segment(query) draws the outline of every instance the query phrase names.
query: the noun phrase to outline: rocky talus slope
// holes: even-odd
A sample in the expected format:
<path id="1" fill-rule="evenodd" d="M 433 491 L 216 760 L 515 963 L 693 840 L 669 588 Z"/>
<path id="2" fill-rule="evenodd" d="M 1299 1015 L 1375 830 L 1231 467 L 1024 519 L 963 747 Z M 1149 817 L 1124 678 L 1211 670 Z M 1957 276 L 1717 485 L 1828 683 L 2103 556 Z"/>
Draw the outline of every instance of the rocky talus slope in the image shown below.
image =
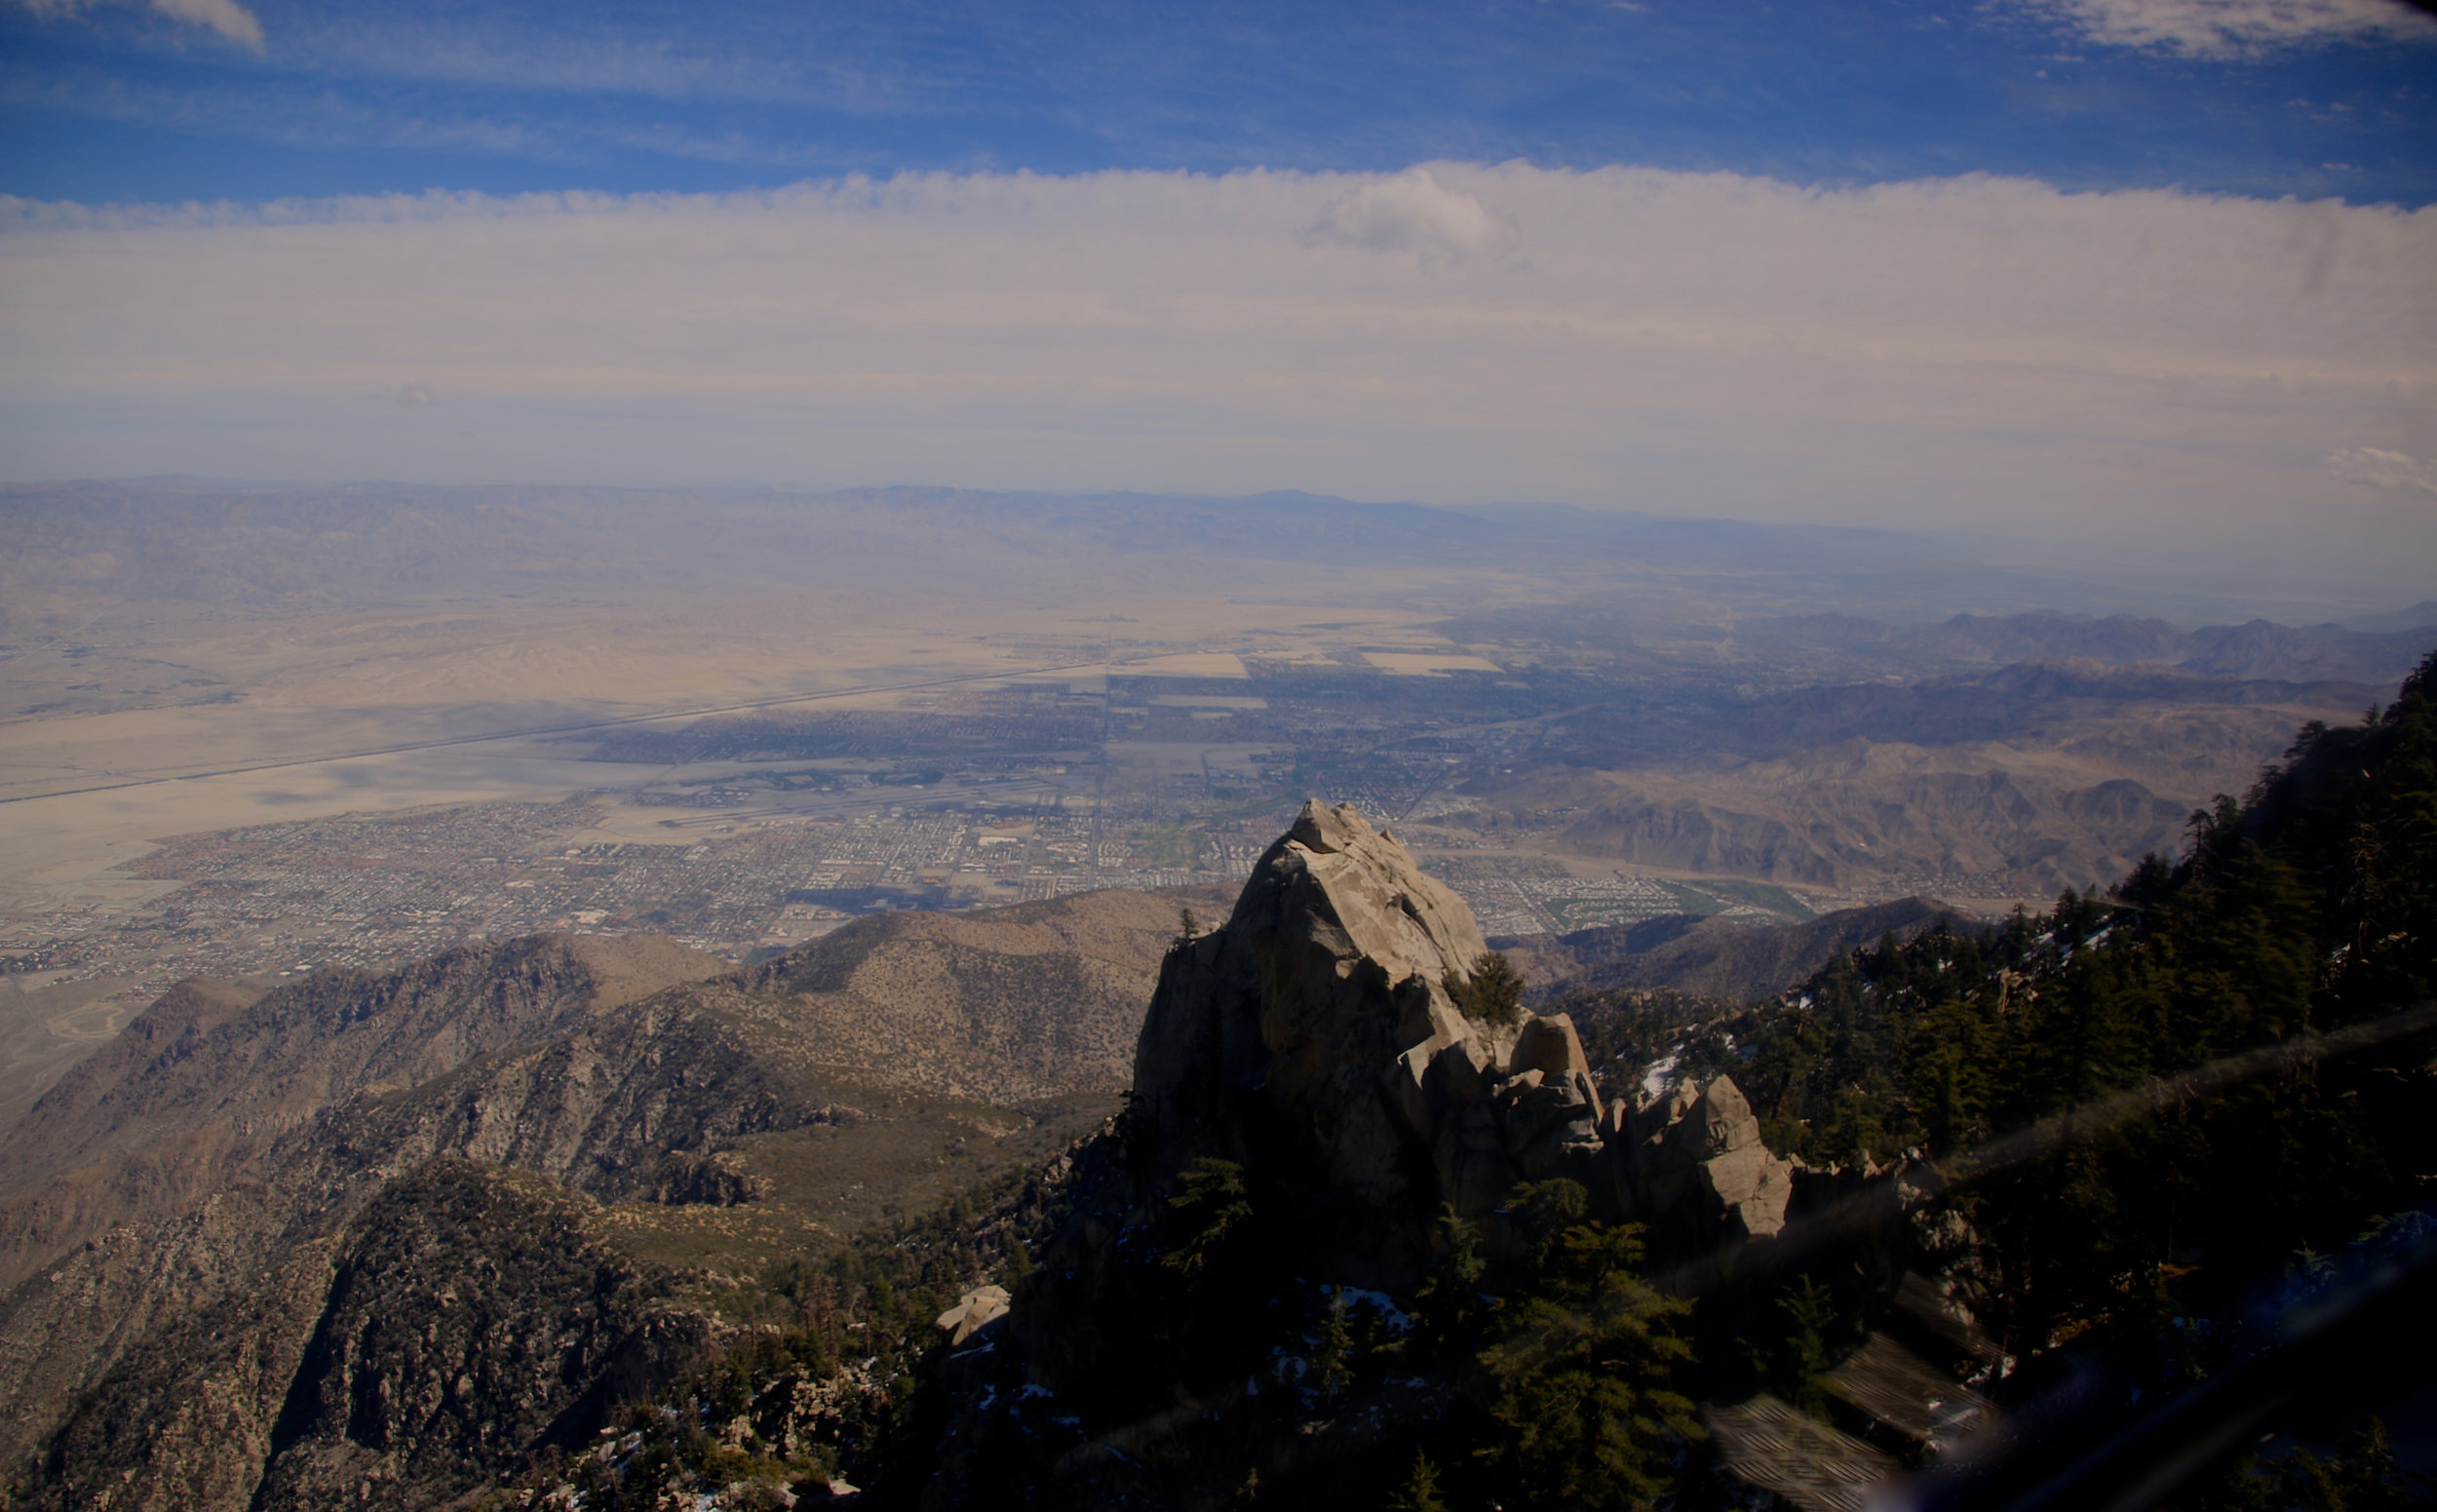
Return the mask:
<path id="1" fill-rule="evenodd" d="M 264 994 L 186 989 L 172 992 L 0 1136 L 10 1166 L 0 1210 L 0 1447 L 37 1506 L 210 1509 L 443 1505 L 555 1446 L 588 1443 L 611 1408 L 652 1392 L 721 1335 L 717 1286 L 1043 1159 L 1112 1110 L 1127 1068 L 1108 1047 L 1131 1043 L 1178 918 L 1178 899 L 1107 892 L 958 918 L 863 920 L 791 956 L 741 972 L 663 941 L 539 938 L 458 951 L 385 974 L 326 973 Z"/>

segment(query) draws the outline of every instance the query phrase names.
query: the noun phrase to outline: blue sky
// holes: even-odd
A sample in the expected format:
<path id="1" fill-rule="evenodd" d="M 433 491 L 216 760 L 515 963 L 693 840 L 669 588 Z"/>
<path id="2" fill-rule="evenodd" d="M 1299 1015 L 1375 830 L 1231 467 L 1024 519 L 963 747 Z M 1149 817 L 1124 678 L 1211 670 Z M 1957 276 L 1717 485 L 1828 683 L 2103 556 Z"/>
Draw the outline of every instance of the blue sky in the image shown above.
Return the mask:
<path id="1" fill-rule="evenodd" d="M 2437 20 L 2385 0 L 1994 0 L 1793 4 L 1680 0 L 1297 5 L 322 4 L 274 0 L 0 0 L 0 482 L 176 473 L 262 479 L 1257 491 L 1273 487 L 1462 505 L 1529 500 L 1684 515 L 2007 531 L 2110 558 L 2209 549 L 2249 572 L 2345 585 L 2371 606 L 2423 597 L 2437 551 Z"/>
<path id="2" fill-rule="evenodd" d="M 847 4 L 762 0 L 587 4 L 0 0 L 0 192 L 52 201 L 257 199 L 418 190 L 723 190 L 856 173 L 1250 168 L 1393 171 L 1430 160 L 1719 170 L 1829 185 L 1987 171 L 2075 188 L 2144 186 L 2423 205 L 2437 197 L 2437 29 L 2379 0 L 2059 0 L 2055 3 L 1755 3 L 1751 0 L 1518 0 L 1411 4 Z"/>

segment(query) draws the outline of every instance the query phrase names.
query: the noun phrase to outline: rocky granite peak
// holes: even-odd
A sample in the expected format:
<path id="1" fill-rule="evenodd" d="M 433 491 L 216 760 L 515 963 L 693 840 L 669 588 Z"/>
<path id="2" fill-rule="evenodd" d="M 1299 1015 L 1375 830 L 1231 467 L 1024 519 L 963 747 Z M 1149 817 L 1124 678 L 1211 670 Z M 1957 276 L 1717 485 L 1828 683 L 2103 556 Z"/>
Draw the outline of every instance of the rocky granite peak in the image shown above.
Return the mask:
<path id="1" fill-rule="evenodd" d="M 1455 1076 L 1468 1089 L 1504 1057 L 1493 1030 L 1466 1019 L 1451 995 L 1487 950 L 1465 905 L 1389 834 L 1373 831 L 1351 806 L 1312 802 L 1257 863 L 1225 928 L 1171 952 L 1143 1027 L 1134 1068 L 1138 1125 L 1159 1164 L 1177 1168 L 1205 1153 L 1242 1161 L 1275 1182 L 1286 1200 L 1309 1208 L 1353 1251 L 1345 1258 L 1361 1273 L 1408 1271 L 1420 1259 L 1410 1216 L 1433 1207 L 1430 1175 L 1414 1162 L 1400 1090 Z"/>
<path id="2" fill-rule="evenodd" d="M 1153 1184 L 1170 1187 L 1201 1156 L 1239 1162 L 1315 1248 L 1315 1260 L 1339 1281 L 1398 1290 L 1426 1268 L 1434 1225 L 1446 1207 L 1467 1220 L 1491 1220 L 1519 1182 L 1564 1177 L 1581 1183 L 1598 1212 L 1645 1221 L 1691 1244 L 1777 1231 L 1791 1187 L 1790 1168 L 1765 1148 L 1749 1106 L 1727 1077 L 1641 1109 L 1605 1104 L 1569 1018 L 1519 1010 L 1506 1020 L 1469 1017 L 1461 1000 L 1488 951 L 1469 910 L 1388 833 L 1374 830 L 1349 805 L 1311 801 L 1257 864 L 1225 928 L 1171 951 L 1142 1029 L 1136 1062 L 1135 1125 Z"/>
<path id="3" fill-rule="evenodd" d="M 950 1344 L 939 1379 L 950 1411 L 922 1505 L 1221 1506 L 1253 1485 L 1277 1505 L 1371 1504 L 1477 1382 L 1484 1288 L 1522 1298 L 1544 1273 L 1568 1286 L 1551 1248 L 1551 1219 L 1598 1250 L 1618 1236 L 1585 1222 L 1643 1224 L 1647 1271 L 1687 1292 L 1771 1255 L 1793 1188 L 1791 1165 L 1768 1151 L 1752 1109 L 1727 1076 L 1627 1099 L 1598 1085 L 1572 1020 L 1523 1008 L 1520 984 L 1457 898 L 1350 806 L 1308 803 L 1256 866 L 1223 928 L 1172 943 L 1140 1036 L 1133 1102 L 1102 1165 L 1073 1186 L 1069 1216 L 1011 1293 L 1005 1319 L 977 1292 L 937 1319 Z M 1367 1390 L 1345 1384 L 1357 1327 L 1404 1335 L 1394 1377 Z"/>

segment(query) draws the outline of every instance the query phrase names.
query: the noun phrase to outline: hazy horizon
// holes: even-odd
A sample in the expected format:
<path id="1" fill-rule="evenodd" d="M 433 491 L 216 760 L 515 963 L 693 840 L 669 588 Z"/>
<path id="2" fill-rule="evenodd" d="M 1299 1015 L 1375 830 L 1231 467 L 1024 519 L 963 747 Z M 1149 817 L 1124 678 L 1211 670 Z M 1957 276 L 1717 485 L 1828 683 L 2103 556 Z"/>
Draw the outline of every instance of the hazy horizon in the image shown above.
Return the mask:
<path id="1" fill-rule="evenodd" d="M 880 484 L 830 489 L 793 488 L 746 480 L 655 486 L 571 484 L 556 481 L 428 483 L 397 479 L 289 480 L 167 474 L 125 478 L 76 478 L 0 482 L 0 495 L 32 500 L 111 489 L 155 490 L 163 494 L 343 494 L 416 488 L 471 500 L 488 493 L 602 491 L 635 498 L 720 497 L 820 500 L 892 495 L 994 498 L 1024 501 L 1216 505 L 1254 503 L 1360 512 L 1415 509 L 1491 523 L 1509 521 L 1529 528 L 1570 520 L 1573 528 L 1595 532 L 1627 522 L 1655 526 L 1711 526 L 1754 532 L 1756 543 L 1775 530 L 1857 542 L 1875 540 L 1899 553 L 1885 566 L 1915 584 L 1921 597 L 1888 602 L 1876 586 L 1851 601 L 1853 611 L 1893 623 L 1921 623 L 1954 613 L 2048 611 L 2066 615 L 2156 617 L 2185 628 L 2263 619 L 2290 624 L 2374 621 L 2416 608 L 2430 599 L 2414 559 L 2384 562 L 2391 572 L 2314 575 L 2296 571 L 2293 562 L 2210 555 L 2171 542 L 2146 552 L 2117 548 L 2100 558 L 2055 541 L 1995 529 L 1819 521 L 1776 522 L 1754 517 L 1674 514 L 1658 509 L 1596 508 L 1539 499 L 1450 504 L 1396 498 L 1355 498 L 1285 488 L 1234 494 L 1114 488 L 1084 490 L 983 488 L 914 483 Z M 1811 566 L 1822 601 L 1838 602 L 1840 568 L 1824 560 Z M 2009 582 L 1992 599 L 1992 571 Z"/>
<path id="2" fill-rule="evenodd" d="M 2424 79 L 2437 20 L 2388 0 L 2026 0 L 1963 7 L 1891 0 L 1791 14 L 1727 6 L 1344 7 L 1324 19 L 1245 7 L 1149 23 L 1117 6 L 1018 18 L 976 9 L 595 8 L 577 29 L 554 7 L 317 9 L 288 0 L 85 4 L 0 5 L 0 82 L 15 122 L 0 162 L 0 481 L 187 475 L 477 485 L 879 486 L 1241 495 L 1279 489 L 1471 508 L 1519 498 L 1663 516 L 2002 533 L 2095 569 L 2186 560 L 2224 581 L 2389 599 L 2437 563 L 2437 174 Z"/>

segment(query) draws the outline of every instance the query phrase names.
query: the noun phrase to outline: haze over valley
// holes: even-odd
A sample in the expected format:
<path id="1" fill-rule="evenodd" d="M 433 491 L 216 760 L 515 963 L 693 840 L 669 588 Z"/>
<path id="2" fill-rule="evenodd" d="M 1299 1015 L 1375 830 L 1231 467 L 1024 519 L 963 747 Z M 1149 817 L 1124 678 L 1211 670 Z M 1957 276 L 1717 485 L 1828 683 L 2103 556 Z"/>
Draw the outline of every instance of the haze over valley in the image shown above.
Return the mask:
<path id="1" fill-rule="evenodd" d="M 777 951 L 870 911 L 973 909 L 1105 887 L 1233 886 L 1304 795 L 1321 793 L 1387 821 L 1500 938 L 1549 935 L 1683 914 L 1774 923 L 1921 893 L 1982 915 L 2118 879 L 2218 793 L 2239 793 L 2303 721 L 2355 717 L 2437 640 L 2437 609 L 2358 614 L 2368 629 L 2092 613 L 2125 601 L 2021 548 L 1982 539 L 1528 511 L 1462 512 L 1310 498 L 1050 497 L 908 489 L 823 496 L 520 489 L 281 489 L 169 482 L 13 490 L 0 521 L 10 635 L 0 789 L 8 819 L 9 1104 L 17 1107 L 174 981 L 193 974 L 273 981 L 322 966 L 378 967 L 450 946 L 539 930 L 660 933 L 732 961 Z"/>

